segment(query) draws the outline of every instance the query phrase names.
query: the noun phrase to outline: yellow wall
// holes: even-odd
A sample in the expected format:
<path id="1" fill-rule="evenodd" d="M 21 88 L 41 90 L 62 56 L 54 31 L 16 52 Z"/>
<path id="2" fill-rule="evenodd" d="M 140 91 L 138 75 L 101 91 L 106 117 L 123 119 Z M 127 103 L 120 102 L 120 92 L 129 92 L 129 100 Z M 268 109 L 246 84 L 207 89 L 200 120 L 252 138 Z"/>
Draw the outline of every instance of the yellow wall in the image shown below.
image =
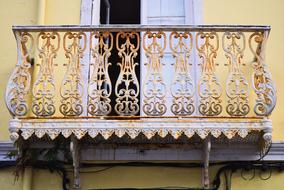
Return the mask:
<path id="1" fill-rule="evenodd" d="M 282 45 L 283 41 L 281 37 L 284 30 L 284 13 L 282 9 L 284 6 L 284 1 L 280 0 L 266 1 L 268 0 L 258 0 L 252 1 L 242 0 L 238 1 L 222 0 L 204 0 L 204 22 L 207 24 L 253 24 L 272 25 L 272 30 L 269 38 L 267 50 L 267 61 L 277 88 L 278 94 L 278 101 L 272 116 L 274 130 L 273 135 L 274 140 L 284 140 L 284 128 L 281 126 L 284 125 L 284 112 L 280 108 L 284 103 L 284 96 L 280 96 L 284 93 L 284 76 L 282 73 L 284 66 L 282 63 Z M 8 0 L 10 1 L 0 0 L 0 16 L 1 20 L 0 25 L 1 28 L 0 43 L 1 56 L 0 57 L 1 68 L 0 73 L 0 140 L 9 140 L 7 128 L 10 117 L 4 102 L 4 94 L 8 78 L 14 68 L 16 61 L 16 45 L 14 37 L 11 30 L 11 25 L 34 25 L 38 23 L 39 2 L 46 2 L 43 17 L 44 24 L 79 24 L 80 16 L 80 0 Z"/>
<path id="2" fill-rule="evenodd" d="M 273 171 L 271 176 L 272 177 L 267 180 L 262 180 L 259 176 L 259 171 L 256 171 L 255 176 L 256 177 L 252 179 L 254 180 L 244 180 L 241 175 L 241 172 L 237 172 L 237 173 L 233 175 L 232 180 L 232 184 L 231 189 L 234 190 L 259 190 L 282 190 L 283 188 L 283 182 L 284 174 L 283 172 Z M 264 179 L 269 176 L 269 172 L 267 172 L 261 174 Z M 246 176 L 250 177 L 254 174 L 252 172 L 248 172 L 246 175 Z"/>
<path id="3" fill-rule="evenodd" d="M 15 177 L 13 173 L 14 172 L 14 168 L 10 168 L 8 169 L 1 169 L 0 172 L 0 183 L 1 189 L 6 190 L 22 190 L 22 178 L 20 178 L 17 180 L 15 180 Z"/>
<path id="4" fill-rule="evenodd" d="M 98 167 L 96 168 L 84 169 L 81 174 L 81 190 L 108 188 L 143 188 L 166 187 L 201 187 L 200 177 L 201 173 L 200 169 L 181 168 L 159 167 L 115 167 L 104 170 L 105 168 Z M 259 177 L 259 171 L 256 171 L 255 178 L 252 180 L 244 180 L 241 176 L 241 172 L 237 172 L 233 174 L 231 184 L 231 190 L 267 190 L 269 189 L 278 190 L 283 190 L 283 184 L 284 172 L 280 173 L 277 171 L 273 171 L 270 179 L 266 180 L 261 180 Z M 54 172 L 52 173 L 46 170 L 34 169 L 32 179 L 32 190 L 62 190 L 62 178 L 58 173 Z M 14 179 L 13 172 L 14 168 L 9 169 L 0 170 L 0 179 L 1 189 L 6 190 L 22 190 L 22 178 L 15 182 Z M 212 181 L 217 171 L 217 166 L 211 172 L 211 179 Z M 73 182 L 72 178 L 72 174 L 71 170 L 68 174 L 68 178 L 70 179 L 71 187 Z M 222 178 L 220 190 L 225 190 L 224 179 Z M 254 174 L 251 172 L 246 172 L 244 176 L 250 177 Z M 263 173 L 263 178 L 267 177 L 268 173 Z"/>
<path id="5" fill-rule="evenodd" d="M 0 35 L 0 62 L 1 66 L 0 73 L 0 140 L 9 140 L 8 127 L 8 123 L 10 116 L 6 108 L 4 100 L 4 94 L 8 79 L 14 68 L 15 67 L 17 55 L 16 54 L 16 43 L 11 29 L 12 25 L 36 25 L 38 22 L 38 10 L 40 1 L 45 2 L 42 0 L 0 0 L 0 26 L 1 30 Z M 44 24 L 50 25 L 65 24 L 79 24 L 80 18 L 80 6 L 81 0 L 46 0 L 46 6 L 44 16 Z"/>
<path id="6" fill-rule="evenodd" d="M 284 110 L 282 106 L 284 106 L 284 74 L 283 53 L 283 45 L 284 41 L 282 37 L 284 30 L 284 13 L 283 9 L 284 5 L 284 0 L 240 0 L 236 1 L 230 0 L 204 0 L 204 22 L 207 24 L 240 24 L 263 25 L 271 25 L 272 28 L 267 45 L 266 56 L 267 63 L 272 74 L 273 81 L 275 82 L 277 91 L 278 98 L 277 103 L 271 118 L 273 122 L 273 140 L 284 140 Z"/>
<path id="7" fill-rule="evenodd" d="M 8 132 L 7 127 L 8 129 L 8 123 L 10 116 L 5 105 L 4 98 L 5 89 L 7 84 L 8 79 L 11 73 L 15 66 L 17 57 L 16 52 L 16 43 L 11 29 L 12 25 L 32 25 L 36 24 L 37 20 L 37 0 L 11 0 L 7 1 L 3 0 L 0 0 L 0 26 L 1 30 L 0 35 L 0 53 L 1 51 L 0 60 L 1 67 L 0 72 L 0 140 L 9 140 Z"/>
<path id="8" fill-rule="evenodd" d="M 46 0 L 46 5 L 45 24 L 48 25 L 75 25 L 80 23 L 80 12 L 81 0 Z"/>
<path id="9" fill-rule="evenodd" d="M 272 31 L 269 40 L 267 50 L 267 61 L 278 91 L 278 101 L 277 106 L 272 116 L 274 132 L 273 135 L 274 140 L 284 140 L 284 128 L 280 125 L 284 125 L 284 110 L 280 107 L 284 105 L 284 73 L 283 75 L 284 64 L 282 60 L 282 34 L 284 31 L 284 0 L 256 0 L 252 1 L 244 0 L 235 1 L 229 0 L 204 0 L 204 18 L 206 24 L 267 24 L 272 26 Z M 192 170 L 184 168 L 155 168 L 143 167 L 141 168 L 113 168 L 102 172 L 96 173 L 86 170 L 82 173 L 82 189 L 99 188 L 126 187 L 188 186 L 195 187 L 200 187 L 200 170 L 196 169 Z M 37 23 L 38 13 L 38 0 L 0 0 L 0 26 L 1 30 L 0 34 L 0 48 L 1 52 L 0 61 L 1 65 L 0 74 L 0 140 L 9 140 L 7 128 L 9 117 L 4 101 L 4 92 L 7 82 L 9 76 L 16 63 L 16 44 L 11 29 L 11 25 L 32 25 Z M 44 24 L 78 24 L 80 16 L 80 0 L 47 0 L 44 18 Z M 233 176 L 232 185 L 232 189 L 236 190 L 239 189 L 261 190 L 268 189 L 278 190 L 282 189 L 284 173 L 274 173 L 271 179 L 267 181 L 262 181 L 257 178 L 252 181 L 243 181 L 238 173 Z M 61 189 L 61 179 L 58 174 L 40 170 L 35 170 L 33 176 L 33 189 Z M 21 179 L 14 184 L 14 177 L 11 169 L 7 170 L 0 170 L 0 179 L 1 189 L 22 189 L 22 183 Z M 72 173 L 69 171 L 69 177 L 72 178 Z M 94 168 L 95 171 L 101 168 Z M 214 176 L 214 170 L 211 175 Z"/>

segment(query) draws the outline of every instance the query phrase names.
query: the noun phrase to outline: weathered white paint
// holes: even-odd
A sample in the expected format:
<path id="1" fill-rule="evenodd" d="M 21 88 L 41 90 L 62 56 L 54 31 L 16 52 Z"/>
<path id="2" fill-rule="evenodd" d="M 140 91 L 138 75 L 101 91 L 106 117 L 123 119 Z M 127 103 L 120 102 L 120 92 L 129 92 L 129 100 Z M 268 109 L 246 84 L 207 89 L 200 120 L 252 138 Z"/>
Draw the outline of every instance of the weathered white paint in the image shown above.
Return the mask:
<path id="1" fill-rule="evenodd" d="M 87 41 L 87 47 L 84 53 L 84 55 L 80 62 L 82 70 L 81 71 L 81 75 L 84 87 L 83 90 L 83 95 L 82 99 L 83 107 L 84 108 L 83 111 L 82 115 L 85 116 L 89 115 L 88 114 L 87 108 L 88 102 L 88 95 L 87 97 L 88 91 L 88 87 L 87 89 L 89 79 L 90 65 L 91 58 L 91 54 L 89 46 L 89 40 L 88 40 Z M 81 25 L 92 25 L 92 21 L 93 5 L 93 0 L 82 0 L 81 3 L 80 22 Z M 89 33 L 86 33 L 87 37 L 87 39 L 90 37 Z"/>
<path id="2" fill-rule="evenodd" d="M 93 146 L 82 146 L 81 157 L 82 161 L 91 161 L 95 160 L 100 161 L 155 161 L 161 160 L 168 161 L 200 161 L 202 158 L 202 150 L 199 146 L 187 144 L 177 145 L 170 144 L 157 146 L 149 145 L 130 144 L 129 146 L 116 144 L 113 145 L 109 144 L 100 144 Z M 223 161 L 252 161 L 260 159 L 258 148 L 258 144 L 241 144 L 235 143 L 225 144 L 227 143 L 219 144 L 214 144 L 213 142 L 210 157 L 210 162 Z M 284 161 L 284 142 L 278 141 L 273 142 L 269 151 L 262 161 Z M 15 161 L 15 158 L 7 158 L 8 153 L 16 150 L 12 141 L 0 141 L 0 161 Z M 55 145 L 50 141 L 48 142 L 39 142 L 35 144 L 31 144 L 31 148 L 51 148 Z"/>
<path id="3" fill-rule="evenodd" d="M 93 10 L 93 4 L 92 0 L 81 0 L 81 5 L 80 20 L 80 24 L 83 25 L 90 25 L 92 22 L 92 15 L 91 17 Z"/>
<path id="4" fill-rule="evenodd" d="M 203 24 L 203 16 L 204 18 L 203 9 L 203 0 L 184 0 L 185 9 L 189 9 L 185 11 L 185 23 L 187 24 L 191 23 L 190 24 L 198 25 Z"/>
<path id="5" fill-rule="evenodd" d="M 168 0 L 142 0 L 141 3 L 141 24 L 146 25 L 185 25 L 202 24 L 203 16 L 202 8 L 202 4 L 203 0 L 174 0 L 176 1 Z M 165 115 L 173 115 L 170 110 L 172 102 L 172 97 L 170 92 L 170 88 L 171 80 L 173 77 L 174 66 L 173 65 L 175 61 L 172 55 L 168 45 L 170 43 L 167 43 L 167 49 L 166 47 L 164 58 L 160 61 L 164 64 L 163 69 L 163 78 L 165 82 L 167 87 L 166 104 L 168 109 Z M 192 65 L 190 68 L 193 81 L 197 84 L 197 73 L 198 68 L 197 63 L 197 53 L 194 47 L 189 61 Z M 141 80 L 141 84 L 143 84 L 146 76 L 147 70 L 146 66 L 144 65 L 146 61 L 145 53 L 142 47 L 141 48 L 140 67 L 141 71 L 140 76 Z M 141 86 L 141 94 L 140 98 L 141 104 L 141 109 L 143 107 L 144 98 L 142 92 L 142 85 Z M 167 42 L 169 41 L 169 32 L 167 32 Z M 142 110 L 140 110 L 141 115 L 145 115 Z M 197 115 L 198 113 L 194 114 Z M 194 106 L 197 107 L 197 105 Z"/>
<path id="6" fill-rule="evenodd" d="M 95 25 L 99 25 L 100 23 L 100 6 L 101 0 L 93 0 L 92 11 L 91 15 L 89 16 L 92 17 L 92 23 L 90 24 Z"/>

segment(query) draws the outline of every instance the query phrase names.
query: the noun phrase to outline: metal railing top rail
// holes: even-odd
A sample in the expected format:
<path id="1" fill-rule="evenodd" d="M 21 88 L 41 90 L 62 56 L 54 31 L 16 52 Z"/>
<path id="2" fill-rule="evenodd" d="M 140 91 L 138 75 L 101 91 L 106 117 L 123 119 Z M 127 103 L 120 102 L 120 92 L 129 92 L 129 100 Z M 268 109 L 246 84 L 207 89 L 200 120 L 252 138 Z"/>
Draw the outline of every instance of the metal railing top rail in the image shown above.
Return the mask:
<path id="1" fill-rule="evenodd" d="M 271 27 L 267 25 L 143 25 L 121 24 L 114 24 L 112 25 L 42 25 L 34 26 L 36 25 L 26 26 L 13 26 L 12 29 L 14 31 L 33 31 L 54 30 L 58 31 L 75 30 L 79 31 L 84 30 L 84 31 L 99 30 L 103 30 L 122 31 L 129 30 L 139 31 L 158 30 L 168 31 L 179 30 L 188 30 L 193 31 L 208 30 L 213 31 L 211 30 L 220 31 L 245 31 L 249 32 L 254 31 L 270 31 Z"/>

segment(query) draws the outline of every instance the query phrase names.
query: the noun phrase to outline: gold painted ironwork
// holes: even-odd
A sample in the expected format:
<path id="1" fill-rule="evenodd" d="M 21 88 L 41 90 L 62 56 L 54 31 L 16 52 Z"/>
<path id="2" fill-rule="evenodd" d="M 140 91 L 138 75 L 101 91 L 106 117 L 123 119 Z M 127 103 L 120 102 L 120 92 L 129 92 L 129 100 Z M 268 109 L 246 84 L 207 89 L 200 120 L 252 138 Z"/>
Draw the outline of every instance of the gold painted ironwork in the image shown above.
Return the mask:
<path id="1" fill-rule="evenodd" d="M 265 61 L 265 45 L 268 37 L 269 27 L 243 26 L 194 26 L 190 27 L 172 26 L 167 27 L 161 26 L 137 26 L 129 28 L 125 26 L 113 27 L 95 26 L 90 28 L 81 26 L 25 27 L 20 26 L 13 29 L 16 38 L 18 55 L 17 64 L 9 80 L 6 90 L 6 104 L 11 114 L 15 117 L 31 118 L 29 114 L 33 111 L 32 118 L 57 118 L 54 114 L 59 111 L 62 117 L 73 117 L 81 116 L 83 112 L 86 118 L 99 118 L 103 115 L 110 119 L 108 115 L 113 111 L 119 114 L 118 119 L 133 118 L 143 118 L 144 116 L 138 116 L 139 111 L 147 118 L 168 118 L 164 115 L 172 113 L 172 117 L 183 117 L 194 118 L 197 109 L 200 118 L 215 117 L 220 118 L 224 116 L 237 119 L 243 117 L 248 118 L 249 113 L 253 114 L 252 117 L 267 116 L 271 113 L 276 103 L 276 91 Z M 169 49 L 175 60 L 171 69 L 173 77 L 166 83 L 162 60 L 166 51 L 166 45 L 169 45 Z M 120 68 L 119 77 L 115 82 L 111 82 L 109 70 L 111 63 L 108 61 L 115 48 L 118 52 L 118 64 Z M 220 82 L 216 65 L 217 53 L 224 54 L 228 72 L 224 84 Z M 143 48 L 141 52 L 146 56 L 145 71 L 143 69 L 143 88 L 140 89 L 137 73 L 137 59 L 141 42 Z M 63 67 L 65 73 L 59 84 L 54 77 L 62 72 L 55 70 L 56 57 L 61 51 L 65 53 L 67 63 Z M 193 77 L 190 61 L 193 51 L 198 51 L 200 58 L 200 74 L 196 71 L 198 84 Z M 88 44 L 91 52 L 90 72 L 86 73 L 86 77 L 82 76 L 82 60 Z M 243 61 L 247 45 L 254 57 L 251 67 L 253 74 L 247 72 Z M 111 95 L 116 95 L 115 105 L 111 106 Z M 60 93 L 58 105 L 56 103 L 56 92 Z M 252 86 L 248 81 L 248 73 L 252 78 Z M 32 73 L 36 73 L 36 79 L 32 81 Z M 251 87 L 256 95 L 250 96 Z M 222 87 L 225 91 L 226 95 L 222 96 Z M 34 58 L 37 65 L 31 65 Z M 141 93 L 141 108 L 139 104 L 140 93 Z M 117 32 L 116 38 L 111 32 Z M 222 97 L 226 102 L 221 104 Z M 142 38 L 138 32 L 142 32 Z M 221 42 L 222 47 L 218 48 Z M 166 101 L 167 97 L 170 101 Z"/>
<path id="2" fill-rule="evenodd" d="M 32 52 L 34 44 L 34 39 L 31 33 L 18 31 L 15 35 L 17 42 L 17 48 L 18 52 L 17 65 L 9 79 L 6 91 L 6 104 L 11 114 L 17 116 L 23 116 L 27 114 L 29 108 L 28 107 L 26 97 L 30 90 L 31 82 L 31 73 L 30 75 L 31 61 L 30 56 Z"/>
<path id="3" fill-rule="evenodd" d="M 171 110 L 173 114 L 181 116 L 185 116 L 190 115 L 194 112 L 195 108 L 193 102 L 194 88 L 194 83 L 190 74 L 189 63 L 189 59 L 191 52 L 192 48 L 192 44 L 193 38 L 191 33 L 187 32 L 172 32 L 170 35 L 170 48 L 172 52 L 173 57 L 175 58 L 176 62 L 174 66 L 174 74 L 173 79 L 171 83 L 171 93 L 173 97 L 173 103 L 171 106 Z M 177 38 L 177 43 L 173 45 L 173 41 Z"/>
<path id="4" fill-rule="evenodd" d="M 92 51 L 92 55 L 95 60 L 95 63 L 90 65 L 93 69 L 90 75 L 88 90 L 89 101 L 88 102 L 88 113 L 94 116 L 97 115 L 107 115 L 111 112 L 110 97 L 112 90 L 112 86 L 108 71 L 108 67 L 112 64 L 108 62 L 109 57 L 110 57 L 113 46 L 113 35 L 109 32 L 92 32 L 90 38 L 90 46 Z M 93 44 L 95 39 L 98 43 Z"/>
<path id="5" fill-rule="evenodd" d="M 118 54 L 122 61 L 117 64 L 120 66 L 120 73 L 115 85 L 115 90 L 116 100 L 115 111 L 120 115 L 136 115 L 139 111 L 138 97 L 139 93 L 139 83 L 135 71 L 135 67 L 139 64 L 134 60 L 138 54 L 137 52 L 140 46 L 140 40 L 139 33 L 135 32 L 119 32 L 116 37 L 116 47 L 118 51 Z M 119 40 L 123 40 L 122 44 Z"/>
<path id="6" fill-rule="evenodd" d="M 162 73 L 162 69 L 161 58 L 163 57 L 166 46 L 166 34 L 163 32 L 153 32 L 149 31 L 144 33 L 143 38 L 143 49 L 145 50 L 145 54 L 148 60 L 146 64 L 147 66 L 147 73 L 143 85 L 143 89 L 144 101 L 143 110 L 146 115 L 153 116 L 162 116 L 167 110 L 165 98 L 166 94 L 166 85 L 163 78 Z M 147 43 L 148 39 L 150 42 L 149 44 Z"/>
<path id="7" fill-rule="evenodd" d="M 252 65 L 254 70 L 253 79 L 253 84 L 254 90 L 257 96 L 256 103 L 254 107 L 254 111 L 257 115 L 261 116 L 265 116 L 270 115 L 274 108 L 276 104 L 276 92 L 272 79 L 270 72 L 269 72 L 266 64 L 264 55 L 266 42 L 268 35 L 268 33 L 258 32 L 254 32 L 249 38 L 249 45 L 250 49 L 255 57 L 255 59 Z M 255 44 L 256 48 L 253 48 Z"/>
<path id="8" fill-rule="evenodd" d="M 83 56 L 83 53 L 86 48 L 86 43 L 87 37 L 84 32 L 65 32 L 63 39 L 63 47 L 65 51 L 65 55 L 68 60 L 67 66 L 67 70 L 64 76 L 60 89 L 61 100 L 60 111 L 64 116 L 78 116 L 82 114 L 83 110 L 82 102 L 83 90 L 83 86 L 81 74 L 81 65 L 80 60 Z"/>
<path id="9" fill-rule="evenodd" d="M 215 116 L 219 115 L 222 111 L 221 100 L 220 98 L 222 93 L 222 88 L 218 78 L 215 72 L 216 66 L 214 61 L 217 55 L 217 52 L 219 48 L 219 38 L 217 32 L 198 32 L 196 35 L 196 44 L 199 55 L 202 60 L 201 67 L 201 77 L 198 84 L 198 90 L 200 98 L 199 112 L 203 115 L 208 116 Z"/>
<path id="10" fill-rule="evenodd" d="M 55 113 L 56 109 L 54 103 L 54 99 L 56 88 L 55 89 L 54 73 L 53 69 L 54 65 L 53 61 L 56 56 L 60 46 L 60 36 L 58 32 L 40 32 L 37 37 L 37 48 L 39 52 L 39 58 L 41 59 L 41 63 L 39 64 L 40 68 L 36 81 L 33 87 L 33 94 L 32 109 L 33 113 L 37 116 L 51 116 Z"/>
<path id="11" fill-rule="evenodd" d="M 225 32 L 223 35 L 222 42 L 223 48 L 225 52 L 225 55 L 227 59 L 227 64 L 229 68 L 229 74 L 227 78 L 226 85 L 226 94 L 229 99 L 226 108 L 227 113 L 232 116 L 246 116 L 249 112 L 250 108 L 248 104 L 248 83 L 246 78 L 241 70 L 241 65 L 245 65 L 242 61 L 243 56 L 245 48 L 245 35 L 241 32 Z"/>

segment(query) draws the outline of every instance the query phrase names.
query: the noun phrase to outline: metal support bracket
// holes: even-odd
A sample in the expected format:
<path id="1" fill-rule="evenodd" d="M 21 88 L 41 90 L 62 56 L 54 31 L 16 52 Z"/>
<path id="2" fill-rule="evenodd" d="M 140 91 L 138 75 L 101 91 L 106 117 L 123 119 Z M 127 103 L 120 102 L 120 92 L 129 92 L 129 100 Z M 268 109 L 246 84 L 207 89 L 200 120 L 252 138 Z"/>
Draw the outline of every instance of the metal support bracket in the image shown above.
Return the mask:
<path id="1" fill-rule="evenodd" d="M 203 161 L 202 176 L 202 180 L 203 188 L 205 189 L 209 189 L 210 187 L 209 170 L 209 163 L 210 157 L 211 143 L 210 136 L 209 136 L 204 140 L 203 149 Z"/>
<path id="2" fill-rule="evenodd" d="M 81 188 L 80 187 L 80 156 L 80 148 L 78 139 L 74 136 L 71 137 L 70 149 L 72 156 L 73 161 L 74 177 L 74 183 L 73 185 L 75 189 Z"/>

